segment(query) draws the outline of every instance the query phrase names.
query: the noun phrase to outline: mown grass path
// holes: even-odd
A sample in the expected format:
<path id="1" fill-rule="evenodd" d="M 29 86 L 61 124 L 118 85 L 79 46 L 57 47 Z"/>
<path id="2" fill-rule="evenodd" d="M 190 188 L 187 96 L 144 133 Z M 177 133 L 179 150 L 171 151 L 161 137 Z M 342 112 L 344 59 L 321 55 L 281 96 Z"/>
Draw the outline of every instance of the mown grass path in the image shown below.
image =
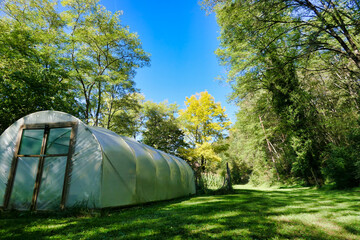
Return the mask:
<path id="1" fill-rule="evenodd" d="M 360 239 L 360 192 L 354 190 L 350 191 L 324 191 L 305 188 L 264 190 L 237 186 L 235 193 L 227 195 L 203 196 L 157 203 L 149 205 L 99 213 L 87 214 L 80 216 L 67 216 L 63 214 L 5 213 L 0 213 L 0 239 L 212 239 L 352 239 Z"/>

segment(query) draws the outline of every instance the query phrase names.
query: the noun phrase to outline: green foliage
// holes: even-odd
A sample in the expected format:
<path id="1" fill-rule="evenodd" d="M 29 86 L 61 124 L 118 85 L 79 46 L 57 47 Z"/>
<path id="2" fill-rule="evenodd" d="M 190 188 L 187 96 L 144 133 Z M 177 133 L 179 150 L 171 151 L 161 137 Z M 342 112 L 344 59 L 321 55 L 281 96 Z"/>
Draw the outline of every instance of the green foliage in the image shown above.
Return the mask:
<path id="1" fill-rule="evenodd" d="M 249 180 L 251 172 L 250 168 L 249 168 L 242 162 L 238 163 L 234 160 L 233 160 L 230 165 L 231 165 L 231 179 L 233 184 L 245 184 L 249 182 Z"/>
<path id="2" fill-rule="evenodd" d="M 335 183 L 336 188 L 345 188 L 357 186 L 360 184 L 360 132 L 358 127 L 348 136 L 347 140 L 347 144 L 343 144 L 339 145 L 329 144 L 326 152 L 324 152 L 322 157 L 323 161 L 323 165 L 322 172 L 327 179 L 328 183 Z"/>
<path id="3" fill-rule="evenodd" d="M 1 121 L 0 130 L 4 130 L 13 121 L 31 112 L 48 109 L 64 111 L 77 116 L 92 124 L 110 127 L 114 112 L 121 108 L 128 109 L 132 107 L 137 111 L 137 106 L 129 101 L 129 96 L 137 92 L 133 78 L 136 69 L 148 65 L 150 56 L 142 49 L 140 40 L 136 34 L 130 32 L 129 28 L 121 24 L 121 12 L 112 13 L 108 11 L 96 1 L 79 1 L 67 0 L 61 1 L 19 0 L 9 1 L 5 0 L 0 2 L 0 53 L 2 57 L 0 64 L 0 84 L 1 108 Z"/>
<path id="4" fill-rule="evenodd" d="M 64 35 L 66 45 L 65 46 L 71 80 L 81 91 L 81 96 L 85 103 L 85 109 L 84 114 L 87 121 L 97 126 L 100 124 L 104 117 L 104 111 L 103 104 L 108 105 L 106 95 L 117 94 L 119 99 L 131 93 L 135 93 L 134 82 L 131 80 L 135 73 L 135 69 L 147 65 L 149 61 L 149 55 L 143 51 L 137 35 L 129 31 L 129 28 L 121 25 L 121 18 L 122 12 L 120 11 L 113 14 L 107 10 L 96 1 L 76 0 L 66 0 L 61 3 L 66 10 L 60 15 L 70 31 Z"/>
<path id="5" fill-rule="evenodd" d="M 180 110 L 179 114 L 189 141 L 193 145 L 198 144 L 202 144 L 206 142 L 217 141 L 215 140 L 223 139 L 224 135 L 224 131 L 228 129 L 231 123 L 227 118 L 224 107 L 223 109 L 220 103 L 216 103 L 213 97 L 206 91 L 193 95 L 189 99 L 187 96 L 185 103 L 187 109 Z"/>
<path id="6" fill-rule="evenodd" d="M 357 185 L 359 183 L 354 181 L 355 176 L 354 167 L 354 163 L 350 153 L 347 148 L 331 145 L 330 144 L 328 152 L 324 153 L 323 160 L 324 158 L 324 166 L 322 170 L 323 174 L 327 177 L 330 182 L 332 181 L 335 182 L 337 187 L 352 187 Z"/>
<path id="7" fill-rule="evenodd" d="M 222 64 L 229 68 L 227 81 L 234 87 L 231 99 L 237 102 L 240 108 L 234 128 L 234 135 L 229 148 L 228 157 L 252 172 L 250 182 L 256 184 L 292 181 L 296 179 L 308 185 L 322 185 L 325 179 L 338 182 L 340 176 L 351 168 L 350 162 L 358 162 L 352 158 L 355 145 L 347 138 L 353 130 L 359 126 L 358 122 L 360 101 L 358 80 L 360 75 L 360 64 L 359 51 L 360 41 L 357 23 L 360 13 L 359 5 L 353 1 L 344 0 L 336 1 L 326 1 L 326 8 L 321 1 L 279 0 L 270 1 L 220 0 L 205 0 L 202 5 L 209 11 L 215 11 L 221 31 L 220 44 L 217 54 Z M 356 175 L 351 173 L 345 181 L 357 184 Z"/>
<path id="8" fill-rule="evenodd" d="M 201 176 L 200 181 L 203 183 L 199 184 L 205 189 L 215 190 L 219 189 L 223 186 L 224 182 L 224 176 L 218 175 L 220 174 L 208 173 L 201 173 Z"/>
<path id="9" fill-rule="evenodd" d="M 82 109 L 80 104 L 75 100 L 76 91 L 72 91 L 72 86 L 67 80 L 68 75 L 62 65 L 62 58 L 58 58 L 61 51 L 61 45 L 59 42 L 59 36 L 55 34 L 60 30 L 61 24 L 56 13 L 49 2 L 33 1 L 29 8 L 25 8 L 22 1 L 9 2 L 5 1 L 0 5 L 4 15 L 0 18 L 0 54 L 2 57 L 0 63 L 0 133 L 17 119 L 35 111 L 53 109 L 67 112 L 78 117 Z"/>
<path id="10" fill-rule="evenodd" d="M 101 122 L 101 126 L 105 127 L 121 135 L 136 138 L 140 134 L 142 125 L 142 105 L 144 100 L 144 96 L 138 93 L 129 93 L 127 94 L 122 94 L 122 96 L 118 96 L 117 94 L 110 94 L 109 98 L 105 100 L 106 104 L 102 108 L 104 112 L 104 117 Z"/>
<path id="11" fill-rule="evenodd" d="M 142 133 L 142 142 L 155 148 L 163 151 L 167 153 L 175 155 L 180 156 L 179 149 L 187 146 L 184 140 L 184 132 L 180 129 L 180 125 L 174 114 L 177 113 L 178 106 L 175 104 L 168 104 L 166 101 L 158 104 L 148 101 L 144 103 L 143 115 L 144 113 L 144 129 Z"/>
<path id="12" fill-rule="evenodd" d="M 206 165 L 212 162 L 218 162 L 222 160 L 218 155 L 217 149 L 220 149 L 218 144 L 214 143 L 222 140 L 226 135 L 226 130 L 228 130 L 231 123 L 228 119 L 224 108 L 222 108 L 220 103 L 216 103 L 213 97 L 206 91 L 191 96 L 190 98 L 187 97 L 185 102 L 186 108 L 179 111 L 179 116 L 180 120 L 185 133 L 187 142 L 189 143 L 190 147 L 182 150 L 182 155 L 190 161 L 198 163 L 199 167 L 197 170 L 204 172 Z"/>

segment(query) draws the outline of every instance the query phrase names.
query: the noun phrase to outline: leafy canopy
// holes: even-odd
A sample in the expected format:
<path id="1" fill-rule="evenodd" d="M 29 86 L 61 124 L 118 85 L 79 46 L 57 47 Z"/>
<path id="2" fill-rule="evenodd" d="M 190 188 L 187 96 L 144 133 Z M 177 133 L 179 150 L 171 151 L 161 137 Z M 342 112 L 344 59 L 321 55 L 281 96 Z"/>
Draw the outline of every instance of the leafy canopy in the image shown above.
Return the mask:
<path id="1" fill-rule="evenodd" d="M 214 144 L 215 142 L 224 138 L 226 134 L 226 130 L 228 130 L 231 124 L 225 113 L 225 108 L 221 107 L 221 103 L 216 103 L 213 96 L 212 96 L 206 91 L 191 96 L 189 99 L 187 96 L 185 103 L 187 109 L 180 110 L 179 115 L 182 125 L 191 148 L 183 149 L 182 151 L 184 156 L 190 160 L 200 162 L 201 168 L 204 169 L 207 161 L 213 162 L 221 160 L 216 151 Z"/>
<path id="2" fill-rule="evenodd" d="M 236 100 L 240 108 L 235 126 L 236 137 L 228 150 L 239 149 L 240 154 L 228 153 L 243 166 L 248 165 L 252 173 L 252 181 L 260 184 L 263 180 L 269 183 L 275 180 L 289 180 L 296 179 L 308 184 L 321 184 L 327 181 L 338 183 L 344 186 L 351 182 L 359 184 L 360 179 L 357 174 L 360 170 L 359 160 L 349 152 L 357 150 L 353 146 L 360 144 L 358 137 L 352 137 L 354 130 L 359 127 L 360 91 L 360 49 L 359 26 L 360 6 L 357 0 L 327 0 L 323 1 L 307 0 L 259 0 L 255 1 L 237 0 L 204 0 L 203 5 L 209 11 L 215 11 L 218 23 L 221 29 L 220 44 L 217 54 L 222 64 L 228 67 L 227 81 L 233 86 L 232 99 Z M 337 176 L 342 176 L 347 171 L 351 177 L 344 182 Z"/>
<path id="3" fill-rule="evenodd" d="M 186 109 L 180 110 L 179 115 L 188 138 L 189 142 L 194 145 L 197 144 L 201 144 L 207 142 L 213 142 L 219 139 L 222 139 L 225 135 L 225 130 L 228 130 L 231 123 L 228 119 L 225 113 L 225 108 L 221 107 L 221 103 L 216 103 L 213 97 L 206 91 L 190 96 L 190 98 L 186 96 L 185 106 L 186 104 Z"/>
<path id="4" fill-rule="evenodd" d="M 178 105 L 174 104 L 169 104 L 165 101 L 158 104 L 150 101 L 148 101 L 143 104 L 144 124 L 144 129 L 142 133 L 142 142 L 155 148 L 174 155 L 179 155 L 179 148 L 183 148 L 187 146 L 184 140 L 184 132 L 180 129 L 180 125 L 178 120 L 175 115 L 178 111 Z"/>
<path id="5" fill-rule="evenodd" d="M 72 89 L 72 85 L 68 80 L 68 72 L 64 66 L 62 30 L 63 24 L 59 15 L 54 8 L 54 3 L 36 0 L 28 1 L 15 0 L 13 1 L 4 1 L 0 3 L 0 53 L 1 57 L 0 62 L 0 132 L 4 130 L 17 119 L 36 111 L 52 109 L 67 112 L 76 116 L 81 117 L 82 106 L 76 101 L 77 92 Z"/>

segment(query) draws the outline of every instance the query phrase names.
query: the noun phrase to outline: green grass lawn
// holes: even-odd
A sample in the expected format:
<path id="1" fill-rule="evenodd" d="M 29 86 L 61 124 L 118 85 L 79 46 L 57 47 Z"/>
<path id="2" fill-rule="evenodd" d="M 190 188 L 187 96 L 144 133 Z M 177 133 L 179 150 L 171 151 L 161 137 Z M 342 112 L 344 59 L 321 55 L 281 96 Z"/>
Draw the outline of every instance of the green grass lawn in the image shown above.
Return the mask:
<path id="1" fill-rule="evenodd" d="M 7 239 L 207 239 L 211 238 L 220 239 L 360 239 L 360 192 L 355 190 L 343 191 L 328 191 L 305 188 L 283 189 L 258 189 L 245 186 L 235 186 L 235 193 L 226 195 L 201 196 L 164 202 L 112 211 L 89 213 L 77 216 L 69 216 L 57 213 L 47 214 L 21 213 L 10 213 L 6 212 L 0 214 L 0 239 Z"/>

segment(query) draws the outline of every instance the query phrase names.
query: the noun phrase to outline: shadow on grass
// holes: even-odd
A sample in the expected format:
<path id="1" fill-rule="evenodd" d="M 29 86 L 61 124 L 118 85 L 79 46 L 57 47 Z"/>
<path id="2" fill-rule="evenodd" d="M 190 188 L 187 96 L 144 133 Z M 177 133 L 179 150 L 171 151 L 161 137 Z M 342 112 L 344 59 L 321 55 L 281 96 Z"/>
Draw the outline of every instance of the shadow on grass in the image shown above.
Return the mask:
<path id="1" fill-rule="evenodd" d="M 359 193 L 348 191 L 320 191 L 308 189 L 265 190 L 247 189 L 240 189 L 229 195 L 209 195 L 197 196 L 190 199 L 180 199 L 123 209 L 116 211 L 91 212 L 83 214 L 64 215 L 54 213 L 50 214 L 16 213 L 0 213 L 0 239 L 46 239 L 50 238 L 71 239 L 171 239 L 175 238 L 184 239 L 207 239 L 211 238 L 224 239 L 357 239 L 360 234 Z"/>

